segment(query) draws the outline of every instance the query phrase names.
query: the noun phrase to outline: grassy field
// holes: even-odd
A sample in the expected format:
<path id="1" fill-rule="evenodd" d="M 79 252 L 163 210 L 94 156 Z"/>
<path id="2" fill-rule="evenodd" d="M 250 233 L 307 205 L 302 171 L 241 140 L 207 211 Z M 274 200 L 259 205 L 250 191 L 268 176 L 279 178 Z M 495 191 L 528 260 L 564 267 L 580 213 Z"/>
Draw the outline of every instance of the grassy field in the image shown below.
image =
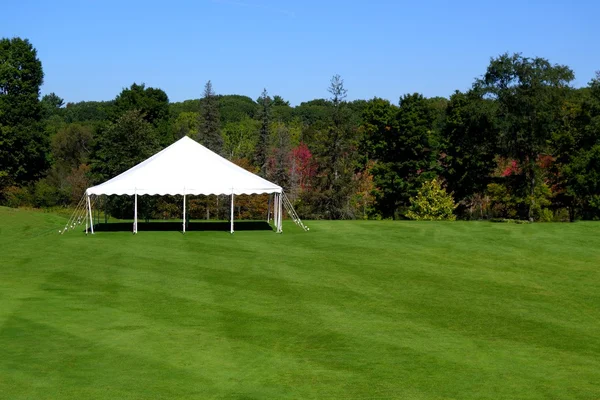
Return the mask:
<path id="1" fill-rule="evenodd" d="M 354 222 L 311 222 L 308 234 L 286 222 L 283 236 L 266 231 L 220 232 L 142 232 L 136 236 L 126 232 L 101 232 L 89 237 L 77 232 L 57 235 L 65 219 L 51 214 L 0 208 L 0 398 L 9 399 L 382 399 L 600 399 L 600 223 L 511 225 L 487 223 Z"/>

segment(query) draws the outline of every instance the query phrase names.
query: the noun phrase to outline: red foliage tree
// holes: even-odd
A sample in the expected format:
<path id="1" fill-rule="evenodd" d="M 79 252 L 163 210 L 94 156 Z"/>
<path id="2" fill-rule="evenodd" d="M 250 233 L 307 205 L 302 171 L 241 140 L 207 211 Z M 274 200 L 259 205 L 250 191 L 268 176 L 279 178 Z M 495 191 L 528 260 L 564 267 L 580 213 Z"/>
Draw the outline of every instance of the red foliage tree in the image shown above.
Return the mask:
<path id="1" fill-rule="evenodd" d="M 310 150 L 305 143 L 301 142 L 298 146 L 292 149 L 292 169 L 290 174 L 298 184 L 303 191 L 311 187 L 312 178 L 316 175 L 317 166 Z"/>

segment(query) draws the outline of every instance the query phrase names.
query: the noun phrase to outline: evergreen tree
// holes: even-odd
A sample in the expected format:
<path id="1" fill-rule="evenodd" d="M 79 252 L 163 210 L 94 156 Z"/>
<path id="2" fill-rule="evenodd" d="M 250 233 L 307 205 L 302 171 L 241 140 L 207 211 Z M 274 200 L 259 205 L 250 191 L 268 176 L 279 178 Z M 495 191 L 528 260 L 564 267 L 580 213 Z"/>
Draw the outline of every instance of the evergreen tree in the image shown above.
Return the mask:
<path id="1" fill-rule="evenodd" d="M 210 80 L 205 84 L 204 96 L 202 100 L 202 105 L 200 121 L 200 127 L 197 140 L 206 147 L 218 154 L 222 154 L 223 146 L 223 139 L 220 130 L 220 116 L 218 99 L 213 90 L 211 81 Z"/>
<path id="2" fill-rule="evenodd" d="M 64 106 L 64 100 L 54 93 L 50 93 L 43 96 L 40 103 L 42 110 L 43 118 L 46 119 L 52 116 L 60 113 Z"/>
<path id="3" fill-rule="evenodd" d="M 350 205 L 350 197 L 353 192 L 354 155 L 353 146 L 355 145 L 352 130 L 349 123 L 350 117 L 349 109 L 345 100 L 347 93 L 343 79 L 338 75 L 334 75 L 331 80 L 328 90 L 331 95 L 328 106 L 329 115 L 329 125 L 320 139 L 320 143 L 317 147 L 318 168 L 318 192 L 314 199 L 317 209 L 326 219 L 339 219 L 354 218 Z"/>
<path id="4" fill-rule="evenodd" d="M 261 124 L 259 132 L 258 141 L 256 146 L 255 161 L 256 164 L 259 168 L 259 176 L 266 177 L 270 137 L 270 118 L 271 100 L 268 96 L 267 90 L 264 89 L 259 99 L 259 119 Z"/>

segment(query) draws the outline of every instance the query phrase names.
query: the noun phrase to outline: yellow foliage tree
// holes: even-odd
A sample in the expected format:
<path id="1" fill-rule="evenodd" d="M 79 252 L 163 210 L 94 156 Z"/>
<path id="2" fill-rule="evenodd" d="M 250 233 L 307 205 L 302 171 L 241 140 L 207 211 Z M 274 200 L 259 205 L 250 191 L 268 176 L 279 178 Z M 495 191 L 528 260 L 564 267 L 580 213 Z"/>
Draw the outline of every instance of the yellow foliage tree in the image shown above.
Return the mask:
<path id="1" fill-rule="evenodd" d="M 437 179 L 424 182 L 422 186 L 419 190 L 416 197 L 411 197 L 410 200 L 411 205 L 409 210 L 406 215 L 409 218 L 415 220 L 449 220 L 453 221 L 457 218 L 453 213 L 456 205 L 451 195 L 446 192 Z"/>

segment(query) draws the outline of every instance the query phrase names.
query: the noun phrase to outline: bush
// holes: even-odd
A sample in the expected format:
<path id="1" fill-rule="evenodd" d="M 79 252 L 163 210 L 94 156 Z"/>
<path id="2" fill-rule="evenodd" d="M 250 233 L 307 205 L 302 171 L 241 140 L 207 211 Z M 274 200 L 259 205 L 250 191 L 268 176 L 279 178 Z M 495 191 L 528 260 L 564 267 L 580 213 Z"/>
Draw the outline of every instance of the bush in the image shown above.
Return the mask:
<path id="1" fill-rule="evenodd" d="M 505 223 L 524 224 L 528 224 L 531 222 L 527 220 L 512 219 L 506 218 L 492 218 L 491 217 L 490 222 L 501 223 Z"/>
<path id="2" fill-rule="evenodd" d="M 543 183 L 536 186 L 534 192 L 534 197 L 528 196 L 527 200 L 532 205 L 532 209 L 533 217 L 535 221 L 546 222 L 550 222 L 554 220 L 554 216 L 551 210 L 548 209 L 547 206 L 551 205 L 551 201 L 552 193 L 550 189 L 546 184 Z"/>
<path id="3" fill-rule="evenodd" d="M 489 197 L 491 212 L 493 218 L 500 219 L 513 219 L 518 216 L 518 212 L 519 204 L 522 204 L 523 200 L 512 194 L 506 185 L 498 183 L 490 183 L 487 187 L 486 195 Z"/>
<path id="4" fill-rule="evenodd" d="M 34 192 L 34 207 L 50 207 L 65 203 L 65 197 L 55 186 L 51 184 L 45 178 L 36 182 Z"/>
<path id="5" fill-rule="evenodd" d="M 155 206 L 152 215 L 153 219 L 162 219 L 164 220 L 181 218 L 183 212 L 181 203 L 178 198 L 176 198 L 173 196 L 162 196 L 156 200 Z"/>
<path id="6" fill-rule="evenodd" d="M 30 192 L 27 188 L 14 186 L 8 186 L 4 191 L 3 195 L 4 199 L 4 203 L 6 206 L 14 208 L 27 206 L 31 206 L 33 202 L 33 197 Z"/>
<path id="7" fill-rule="evenodd" d="M 540 210 L 538 217 L 538 221 L 543 222 L 551 222 L 555 221 L 554 214 L 551 210 L 547 208 L 544 208 Z"/>
<path id="8" fill-rule="evenodd" d="M 437 179 L 432 180 L 424 183 L 419 190 L 416 197 L 410 199 L 411 205 L 406 215 L 409 218 L 415 220 L 454 220 L 457 218 L 453 213 L 456 205 L 451 195 L 446 192 Z"/>

